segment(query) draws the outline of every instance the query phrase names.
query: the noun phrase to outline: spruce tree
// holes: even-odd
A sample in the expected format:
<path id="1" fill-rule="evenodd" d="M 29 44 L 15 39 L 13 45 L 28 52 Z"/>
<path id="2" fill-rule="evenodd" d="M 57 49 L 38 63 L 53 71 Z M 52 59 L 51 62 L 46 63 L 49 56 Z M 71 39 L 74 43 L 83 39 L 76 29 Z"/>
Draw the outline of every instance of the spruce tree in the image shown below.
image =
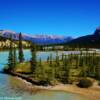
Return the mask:
<path id="1" fill-rule="evenodd" d="M 86 60 L 87 59 L 83 60 L 82 67 L 82 75 L 83 77 L 87 77 L 87 71 L 86 68 L 87 70 L 86 66 L 87 68 L 86 64 Z M 84 59 L 84 58 L 83 57 L 83 59 Z"/>
<path id="2" fill-rule="evenodd" d="M 11 71 L 13 69 L 14 65 L 14 55 L 13 50 L 13 46 L 12 42 L 13 42 L 12 38 L 12 34 L 10 34 L 10 46 L 9 50 L 8 63 L 9 71 Z"/>
<path id="3" fill-rule="evenodd" d="M 50 57 L 48 55 L 47 59 L 47 63 L 49 63 Z"/>
<path id="4" fill-rule="evenodd" d="M 36 45 L 32 43 L 31 44 L 31 62 L 30 60 L 31 64 L 31 68 L 32 72 L 34 72 L 37 65 L 36 52 Z"/>
<path id="5" fill-rule="evenodd" d="M 13 60 L 14 58 L 14 65 L 15 67 L 17 62 L 16 51 L 16 47 L 14 45 L 14 51 L 13 49 L 14 56 Z"/>
<path id="6" fill-rule="evenodd" d="M 60 62 L 58 52 L 56 54 L 56 63 L 59 68 Z"/>
<path id="7" fill-rule="evenodd" d="M 39 62 L 39 66 L 43 65 L 42 64 L 42 61 L 40 57 Z"/>
<path id="8" fill-rule="evenodd" d="M 79 66 L 79 55 L 76 54 L 76 63 L 75 68 L 77 69 Z"/>
<path id="9" fill-rule="evenodd" d="M 50 54 L 50 59 L 49 63 L 52 68 L 53 63 L 52 65 L 53 61 L 52 63 L 53 57 L 52 59 L 52 54 Z"/>
<path id="10" fill-rule="evenodd" d="M 46 76 L 45 78 L 46 75 L 45 70 L 45 66 L 42 65 L 42 61 L 40 57 L 39 62 L 39 66 L 41 78 L 42 79 L 39 79 L 44 81 L 45 80 L 46 82 Z M 39 71 L 39 70 L 38 69 L 38 71 Z"/>
<path id="11" fill-rule="evenodd" d="M 63 63 L 64 63 L 64 74 L 63 78 L 65 83 L 68 83 L 69 82 L 69 78 L 70 66 L 69 58 L 68 57 L 70 56 L 66 55 L 65 55 Z"/>
<path id="12" fill-rule="evenodd" d="M 64 58 L 64 53 L 62 53 L 62 57 L 61 59 L 63 62 Z"/>
<path id="13" fill-rule="evenodd" d="M 23 34 L 19 33 L 19 61 L 21 64 L 24 60 L 23 48 L 22 43 L 22 35 Z"/>
<path id="14" fill-rule="evenodd" d="M 96 72 L 95 75 L 96 79 L 100 80 L 100 56 L 98 56 L 97 59 L 97 63 L 95 67 L 97 68 L 95 68 Z"/>

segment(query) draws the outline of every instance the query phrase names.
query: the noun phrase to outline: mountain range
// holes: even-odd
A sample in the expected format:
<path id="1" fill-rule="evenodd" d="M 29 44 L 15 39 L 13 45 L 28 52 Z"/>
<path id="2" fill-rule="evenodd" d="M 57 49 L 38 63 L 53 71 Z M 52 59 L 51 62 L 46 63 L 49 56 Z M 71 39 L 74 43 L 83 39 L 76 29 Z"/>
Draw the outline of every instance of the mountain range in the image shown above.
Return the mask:
<path id="1" fill-rule="evenodd" d="M 82 48 L 80 47 L 85 48 L 100 48 L 100 27 L 96 28 L 96 29 L 93 34 L 88 35 L 76 38 L 77 39 L 73 39 L 73 40 L 66 43 L 65 44 L 71 47 L 78 48 L 78 47 Z"/>
<path id="2" fill-rule="evenodd" d="M 57 44 L 67 45 L 67 46 L 75 48 L 100 48 L 100 27 L 96 28 L 96 29 L 93 34 L 88 35 L 79 37 L 75 39 L 74 39 L 71 37 L 65 37 L 53 35 L 34 35 L 22 34 L 22 39 L 26 41 L 30 41 L 37 44 L 42 45 Z M 18 40 L 19 35 L 20 34 L 9 30 L 0 30 L 0 37 L 3 37 L 4 39 L 9 38 L 9 37 L 11 33 L 14 40 Z"/>
<path id="3" fill-rule="evenodd" d="M 30 41 L 37 44 L 42 45 L 55 44 L 60 44 L 68 42 L 72 40 L 73 38 L 69 36 L 70 37 L 65 37 L 53 35 L 33 35 L 33 36 L 26 34 L 22 34 L 22 39 L 26 41 Z M 9 38 L 10 36 L 10 34 L 12 34 L 12 38 L 15 40 L 18 40 L 19 34 L 15 32 L 8 30 L 0 30 L 0 36 L 4 38 Z"/>

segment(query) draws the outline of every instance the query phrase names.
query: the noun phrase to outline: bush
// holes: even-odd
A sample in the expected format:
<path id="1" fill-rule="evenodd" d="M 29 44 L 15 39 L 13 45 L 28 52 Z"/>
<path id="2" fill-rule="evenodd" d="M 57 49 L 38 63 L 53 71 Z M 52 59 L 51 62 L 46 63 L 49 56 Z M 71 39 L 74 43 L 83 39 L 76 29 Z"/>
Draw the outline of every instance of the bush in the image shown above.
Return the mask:
<path id="1" fill-rule="evenodd" d="M 100 82 L 98 82 L 99 87 L 100 86 Z"/>
<path id="2" fill-rule="evenodd" d="M 46 80 L 41 80 L 39 83 L 39 85 L 48 86 L 50 83 Z"/>
<path id="3" fill-rule="evenodd" d="M 81 79 L 77 85 L 79 87 L 83 88 L 87 88 L 91 86 L 93 85 L 91 84 L 93 84 L 91 80 L 84 78 L 86 79 Z"/>

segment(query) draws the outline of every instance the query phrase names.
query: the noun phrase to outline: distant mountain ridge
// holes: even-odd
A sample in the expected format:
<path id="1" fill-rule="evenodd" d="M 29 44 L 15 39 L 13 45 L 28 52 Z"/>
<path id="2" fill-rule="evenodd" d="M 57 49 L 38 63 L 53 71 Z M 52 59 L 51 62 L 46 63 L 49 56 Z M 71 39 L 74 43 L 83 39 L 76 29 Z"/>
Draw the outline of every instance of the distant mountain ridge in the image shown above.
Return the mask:
<path id="1" fill-rule="evenodd" d="M 22 34 L 22 36 L 23 40 L 30 41 L 31 41 L 37 44 L 43 45 L 46 44 L 44 45 L 49 44 L 59 44 L 67 42 L 72 40 L 72 37 L 65 37 L 53 35 L 33 35 L 33 36 L 25 34 Z M 19 34 L 15 32 L 8 30 L 0 30 L 0 36 L 5 38 L 9 38 L 10 34 L 12 34 L 13 39 L 18 40 L 18 38 Z"/>
<path id="2" fill-rule="evenodd" d="M 100 48 L 100 27 L 99 27 L 97 28 L 96 28 L 95 32 L 93 34 L 84 36 L 74 39 L 71 41 L 67 43 L 64 43 L 71 47 L 80 47 L 81 49 L 81 47 L 85 48 L 83 47 L 88 48 Z"/>

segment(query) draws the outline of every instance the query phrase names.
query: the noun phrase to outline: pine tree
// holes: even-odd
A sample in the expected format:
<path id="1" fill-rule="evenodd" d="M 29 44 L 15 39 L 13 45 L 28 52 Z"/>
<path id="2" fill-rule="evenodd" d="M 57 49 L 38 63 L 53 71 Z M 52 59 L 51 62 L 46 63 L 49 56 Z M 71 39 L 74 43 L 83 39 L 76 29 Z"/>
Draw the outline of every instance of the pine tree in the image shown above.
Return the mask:
<path id="1" fill-rule="evenodd" d="M 13 49 L 14 56 L 13 60 L 14 58 L 14 65 L 15 67 L 17 62 L 16 51 L 16 47 L 14 45 L 14 51 Z"/>
<path id="2" fill-rule="evenodd" d="M 43 65 L 42 64 L 42 61 L 40 57 L 39 62 L 39 66 Z"/>
<path id="3" fill-rule="evenodd" d="M 45 66 L 42 65 L 42 61 L 40 57 L 39 62 L 39 67 L 41 76 L 41 80 L 45 81 L 44 80 L 46 81 L 46 75 L 45 70 Z"/>
<path id="4" fill-rule="evenodd" d="M 86 66 L 87 68 L 86 64 L 86 60 L 87 59 L 83 60 L 82 69 L 82 76 L 85 77 L 87 76 Z M 83 57 L 83 59 L 84 59 L 84 58 Z"/>
<path id="5" fill-rule="evenodd" d="M 36 52 L 36 45 L 32 43 L 31 44 L 31 62 L 30 60 L 31 64 L 31 68 L 32 72 L 34 72 L 37 65 Z"/>
<path id="6" fill-rule="evenodd" d="M 9 50 L 8 63 L 9 71 L 11 71 L 13 69 L 14 65 L 14 57 L 13 48 L 12 39 L 12 35 L 10 33 L 10 46 Z"/>
<path id="7" fill-rule="evenodd" d="M 60 66 L 60 62 L 58 52 L 56 54 L 56 63 L 58 67 Z"/>
<path id="8" fill-rule="evenodd" d="M 82 66 L 83 62 L 83 53 L 81 49 L 79 59 L 79 66 Z"/>
<path id="9" fill-rule="evenodd" d="M 50 54 L 50 59 L 49 63 L 52 68 L 53 63 L 52 65 L 53 61 L 52 63 L 53 57 L 52 59 L 52 54 Z"/>
<path id="10" fill-rule="evenodd" d="M 53 58 L 52 54 L 50 54 L 49 61 L 49 65 L 50 69 L 48 71 L 48 80 L 49 82 L 54 80 L 55 78 L 55 68 L 53 60 Z"/>
<path id="11" fill-rule="evenodd" d="M 64 67 L 68 65 L 68 63 L 67 59 L 68 59 L 66 54 L 63 60 Z"/>
<path id="12" fill-rule="evenodd" d="M 49 63 L 50 57 L 48 55 L 47 59 L 47 63 Z"/>
<path id="13" fill-rule="evenodd" d="M 96 71 L 95 75 L 96 79 L 100 80 L 100 56 L 98 56 L 97 59 L 97 63 L 95 67 L 95 71 Z"/>
<path id="14" fill-rule="evenodd" d="M 21 64 L 24 60 L 23 48 L 22 43 L 22 35 L 23 34 L 19 33 L 19 61 Z"/>
<path id="15" fill-rule="evenodd" d="M 63 62 L 64 58 L 64 53 L 62 53 L 62 57 L 61 59 Z"/>
<path id="16" fill-rule="evenodd" d="M 63 72 L 64 70 L 63 78 L 63 82 L 66 83 L 67 83 L 69 78 L 68 79 L 69 75 L 69 67 L 68 63 L 69 65 L 68 59 L 66 54 L 63 60 Z"/>
<path id="17" fill-rule="evenodd" d="M 76 64 L 75 68 L 77 69 L 79 66 L 79 55 L 76 54 Z"/>

